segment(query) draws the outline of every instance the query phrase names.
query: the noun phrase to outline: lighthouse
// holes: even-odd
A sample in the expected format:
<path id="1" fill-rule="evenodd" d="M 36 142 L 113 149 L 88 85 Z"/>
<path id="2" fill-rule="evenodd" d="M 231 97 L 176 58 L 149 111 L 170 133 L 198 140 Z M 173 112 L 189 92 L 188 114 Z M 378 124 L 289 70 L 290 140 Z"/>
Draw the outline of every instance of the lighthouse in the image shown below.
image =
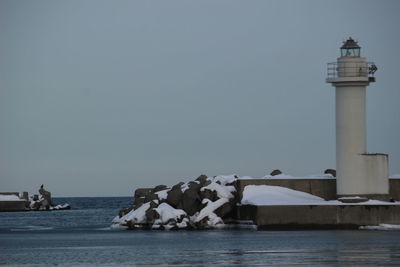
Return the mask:
<path id="1" fill-rule="evenodd" d="M 376 65 L 360 55 L 361 49 L 357 42 L 350 38 L 340 48 L 341 54 L 337 61 L 332 63 L 328 63 L 328 75 L 326 81 L 335 87 L 336 108 L 336 161 L 337 179 L 336 184 L 338 197 L 353 197 L 358 196 L 370 198 L 387 199 L 389 191 L 388 168 L 388 155 L 380 153 L 367 153 L 367 146 L 366 123 L 366 89 L 369 84 L 375 82 L 374 74 L 377 69 Z"/>

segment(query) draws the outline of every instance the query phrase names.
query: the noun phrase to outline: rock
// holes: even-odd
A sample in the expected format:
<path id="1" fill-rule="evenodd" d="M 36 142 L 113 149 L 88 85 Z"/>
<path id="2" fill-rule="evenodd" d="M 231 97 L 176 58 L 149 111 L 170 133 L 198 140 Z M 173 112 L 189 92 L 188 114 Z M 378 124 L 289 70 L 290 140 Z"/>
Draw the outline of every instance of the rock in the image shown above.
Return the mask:
<path id="1" fill-rule="evenodd" d="M 272 176 L 274 176 L 282 174 L 282 172 L 278 169 L 273 170 L 270 174 Z"/>
<path id="2" fill-rule="evenodd" d="M 188 184 L 188 190 L 190 190 L 194 191 L 199 192 L 202 186 L 202 185 L 196 182 L 192 181 L 191 180 Z"/>
<path id="3" fill-rule="evenodd" d="M 134 207 L 130 207 L 130 208 L 121 209 L 119 212 L 119 216 L 120 218 L 127 214 L 134 209 Z"/>
<path id="4" fill-rule="evenodd" d="M 171 187 L 173 188 L 170 189 L 176 189 L 177 188 L 181 189 L 181 187 L 184 183 L 183 182 L 179 182 L 179 183 Z"/>
<path id="5" fill-rule="evenodd" d="M 43 205 L 47 210 L 52 205 L 51 194 L 50 192 L 45 190 L 44 187 L 44 185 L 42 184 L 39 190 L 38 190 L 40 194 L 44 199 L 46 201 L 44 205 Z"/>
<path id="6" fill-rule="evenodd" d="M 145 203 L 155 200 L 159 200 L 158 197 L 158 195 L 154 193 L 151 193 L 147 195 L 144 200 L 145 202 Z"/>
<path id="7" fill-rule="evenodd" d="M 201 175 L 197 178 L 194 180 L 197 181 L 201 184 L 200 185 L 204 186 L 204 185 L 207 181 L 207 176 L 202 174 L 203 175 Z"/>
<path id="8" fill-rule="evenodd" d="M 179 186 L 173 186 L 171 190 L 167 192 L 167 197 L 166 202 L 170 205 L 175 208 L 177 208 L 182 199 L 183 194 L 181 188 L 180 184 Z"/>
<path id="9" fill-rule="evenodd" d="M 207 216 L 205 217 L 199 221 L 195 223 L 195 228 L 198 229 L 204 229 L 208 228 L 208 225 L 209 217 Z"/>
<path id="10" fill-rule="evenodd" d="M 189 182 L 189 188 L 183 193 L 182 200 L 182 208 L 189 216 L 193 216 L 200 209 L 202 205 L 200 199 L 199 194 L 198 194 L 201 187 L 197 183 L 191 184 Z"/>
<path id="11" fill-rule="evenodd" d="M 135 199 L 142 197 L 145 197 L 149 194 L 151 194 L 153 189 L 151 188 L 138 188 L 137 190 L 136 188 L 134 195 Z"/>
<path id="12" fill-rule="evenodd" d="M 201 199 L 204 199 L 205 198 L 210 200 L 214 202 L 215 201 L 218 199 L 218 195 L 216 191 L 212 191 L 208 189 L 207 189 L 200 191 L 200 195 Z"/>
<path id="13" fill-rule="evenodd" d="M 48 200 L 47 199 L 43 199 L 40 204 L 41 204 L 41 205 L 40 209 L 47 210 L 51 209 L 50 208 L 50 204 Z"/>
<path id="14" fill-rule="evenodd" d="M 153 193 L 164 190 L 168 188 L 166 185 L 159 185 L 155 187 L 154 188 L 152 191 Z"/>
<path id="15" fill-rule="evenodd" d="M 139 208 L 142 204 L 146 203 L 145 199 L 146 201 L 145 197 L 138 197 L 140 198 L 135 198 L 133 205 L 134 209 L 135 209 Z"/>
<path id="16" fill-rule="evenodd" d="M 225 203 L 214 211 L 214 212 L 218 217 L 223 218 L 227 217 L 227 215 L 231 215 L 232 211 L 233 211 L 233 207 L 231 203 L 229 202 L 227 202 Z"/>
<path id="17" fill-rule="evenodd" d="M 324 172 L 324 174 L 330 174 L 334 177 L 336 177 L 336 170 L 332 169 L 326 169 Z"/>
<path id="18" fill-rule="evenodd" d="M 30 207 L 32 210 L 39 210 L 39 209 L 41 205 L 42 204 L 38 201 L 34 201 L 36 202 L 31 202 Z"/>
<path id="19" fill-rule="evenodd" d="M 160 218 L 160 216 L 156 210 L 153 209 L 159 205 L 153 201 L 150 204 L 150 205 L 149 209 L 145 212 L 146 216 L 146 222 L 150 224 L 153 224 L 155 220 Z"/>

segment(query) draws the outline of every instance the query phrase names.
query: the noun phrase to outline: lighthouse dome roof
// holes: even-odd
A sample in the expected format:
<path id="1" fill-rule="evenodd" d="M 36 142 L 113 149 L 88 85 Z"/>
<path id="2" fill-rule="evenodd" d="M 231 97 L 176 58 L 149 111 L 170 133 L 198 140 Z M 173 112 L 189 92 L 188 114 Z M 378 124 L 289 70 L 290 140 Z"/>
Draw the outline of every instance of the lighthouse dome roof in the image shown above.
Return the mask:
<path id="1" fill-rule="evenodd" d="M 360 47 L 356 41 L 355 41 L 350 37 L 349 39 L 344 42 L 341 48 L 342 49 L 352 49 L 357 48 L 359 49 Z"/>

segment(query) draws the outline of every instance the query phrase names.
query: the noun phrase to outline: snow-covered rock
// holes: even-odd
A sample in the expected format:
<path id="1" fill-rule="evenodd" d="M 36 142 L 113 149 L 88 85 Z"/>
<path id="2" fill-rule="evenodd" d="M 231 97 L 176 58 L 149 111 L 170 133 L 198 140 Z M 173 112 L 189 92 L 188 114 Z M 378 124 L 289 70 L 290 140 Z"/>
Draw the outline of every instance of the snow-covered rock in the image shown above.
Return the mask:
<path id="1" fill-rule="evenodd" d="M 178 184 L 169 189 L 160 190 L 155 192 L 156 188 L 152 189 L 136 191 L 135 196 L 141 196 L 135 202 L 131 208 L 122 210 L 119 215 L 114 218 L 112 222 L 112 228 L 147 229 L 169 230 L 172 229 L 192 229 L 217 228 L 224 225 L 224 218 L 230 215 L 233 205 L 231 202 L 235 199 L 236 188 L 232 185 L 238 176 L 232 175 L 209 177 L 202 175 L 193 181 Z"/>
<path id="2" fill-rule="evenodd" d="M 55 206 L 51 206 L 50 209 L 51 210 L 66 210 L 71 209 L 70 205 L 67 203 L 61 205 L 60 204 Z"/>
<path id="3" fill-rule="evenodd" d="M 204 191 L 208 189 L 208 190 L 216 192 L 218 197 L 221 198 L 229 199 L 234 197 L 232 193 L 236 191 L 235 187 L 233 186 L 227 186 L 219 184 L 214 181 L 213 180 L 210 184 L 204 187 L 202 187 L 200 191 Z"/>

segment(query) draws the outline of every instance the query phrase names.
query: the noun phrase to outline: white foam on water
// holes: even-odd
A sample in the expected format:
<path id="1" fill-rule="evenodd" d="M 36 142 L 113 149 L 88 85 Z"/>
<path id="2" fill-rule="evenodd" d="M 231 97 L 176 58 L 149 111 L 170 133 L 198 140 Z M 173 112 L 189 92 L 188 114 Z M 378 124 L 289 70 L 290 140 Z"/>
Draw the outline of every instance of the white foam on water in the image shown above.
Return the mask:
<path id="1" fill-rule="evenodd" d="M 9 229 L 12 231 L 38 231 L 49 230 L 53 230 L 54 228 L 55 227 L 39 226 L 32 225 L 30 226 L 23 226 L 16 228 Z"/>

